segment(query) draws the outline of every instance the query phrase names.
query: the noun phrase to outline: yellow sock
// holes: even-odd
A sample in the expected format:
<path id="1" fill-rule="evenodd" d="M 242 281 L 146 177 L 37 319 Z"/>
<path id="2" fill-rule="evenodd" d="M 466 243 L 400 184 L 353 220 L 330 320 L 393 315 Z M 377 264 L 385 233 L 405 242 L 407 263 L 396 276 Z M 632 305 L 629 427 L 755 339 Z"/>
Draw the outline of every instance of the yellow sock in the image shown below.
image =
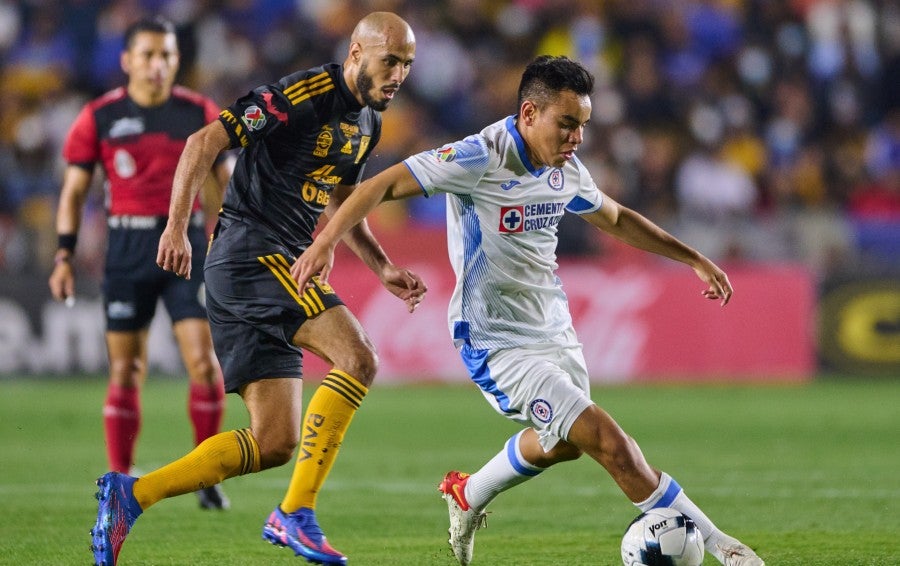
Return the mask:
<path id="1" fill-rule="evenodd" d="M 335 461 L 344 436 L 356 411 L 359 407 L 368 389 L 351 376 L 334 368 L 325 378 L 311 399 L 305 415 L 298 456 L 289 486 L 281 505 L 283 511 L 292 512 L 302 507 L 315 509 L 316 498 Z"/>
<path id="2" fill-rule="evenodd" d="M 192 451 L 183 457 L 141 477 L 134 483 L 133 492 L 142 509 L 146 510 L 150 506 L 163 499 L 191 492 L 214 485 L 229 478 L 259 471 L 260 465 L 259 447 L 249 428 L 219 433 L 206 439 Z"/>

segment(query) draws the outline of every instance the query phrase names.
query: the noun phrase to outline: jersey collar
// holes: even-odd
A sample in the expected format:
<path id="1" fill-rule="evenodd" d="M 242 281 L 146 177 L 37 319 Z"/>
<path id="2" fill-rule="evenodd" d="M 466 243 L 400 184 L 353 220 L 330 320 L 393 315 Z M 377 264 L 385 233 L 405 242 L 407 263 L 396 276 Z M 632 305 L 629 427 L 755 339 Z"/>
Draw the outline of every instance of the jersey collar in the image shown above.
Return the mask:
<path id="1" fill-rule="evenodd" d="M 344 78 L 343 71 L 343 64 L 337 66 L 337 69 L 335 73 L 339 92 L 347 107 L 351 111 L 360 111 L 365 107 L 360 104 L 350 90 Z"/>
<path id="2" fill-rule="evenodd" d="M 542 167 L 539 169 L 535 168 L 528 157 L 524 140 L 521 136 L 516 127 L 516 116 L 512 115 L 507 117 L 505 125 L 510 135 L 514 140 L 519 157 L 526 169 L 535 177 L 540 177 L 543 173 L 546 167 Z"/>

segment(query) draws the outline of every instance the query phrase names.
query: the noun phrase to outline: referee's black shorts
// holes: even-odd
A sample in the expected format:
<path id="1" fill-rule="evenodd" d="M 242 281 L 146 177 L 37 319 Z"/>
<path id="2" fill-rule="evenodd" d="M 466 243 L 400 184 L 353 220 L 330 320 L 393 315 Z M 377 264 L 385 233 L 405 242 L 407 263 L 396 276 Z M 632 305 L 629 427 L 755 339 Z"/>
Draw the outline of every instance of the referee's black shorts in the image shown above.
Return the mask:
<path id="1" fill-rule="evenodd" d="M 226 392 L 236 392 L 245 384 L 264 378 L 302 377 L 302 350 L 293 344 L 293 337 L 304 322 L 335 306 L 343 304 L 332 288 L 315 280 L 313 288 L 299 289 L 290 274 L 290 267 L 295 258 L 282 246 L 264 232 L 245 222 L 220 219 L 205 268 L 208 313 L 215 349 L 223 371 Z"/>
<path id="2" fill-rule="evenodd" d="M 186 280 L 160 268 L 156 263 L 159 241 L 166 223 L 166 217 L 140 216 L 112 216 L 108 218 L 109 229 L 103 288 L 104 307 L 108 331 L 136 331 L 148 328 L 154 315 L 157 302 L 161 298 L 173 322 L 189 318 L 207 318 L 202 268 L 206 254 L 206 237 L 201 216 L 190 224 L 187 234 L 193 250 L 191 280 Z"/>

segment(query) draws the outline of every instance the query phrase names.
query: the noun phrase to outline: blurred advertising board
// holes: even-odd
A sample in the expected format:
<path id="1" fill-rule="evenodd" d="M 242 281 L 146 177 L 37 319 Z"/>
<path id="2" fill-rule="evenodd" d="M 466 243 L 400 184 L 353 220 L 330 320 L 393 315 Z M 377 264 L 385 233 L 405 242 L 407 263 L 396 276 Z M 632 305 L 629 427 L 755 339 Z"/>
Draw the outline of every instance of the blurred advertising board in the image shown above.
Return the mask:
<path id="1" fill-rule="evenodd" d="M 804 268 L 790 265 L 733 266 L 727 269 L 736 292 L 731 303 L 724 308 L 700 295 L 705 286 L 685 267 L 670 261 L 612 264 L 594 259 L 561 261 L 559 270 L 591 374 L 597 382 L 648 381 L 798 381 L 811 378 L 817 371 L 815 324 L 817 301 L 814 280 Z M 445 310 L 455 282 L 441 243 L 428 244 L 385 247 L 402 253 L 392 253 L 394 261 L 419 273 L 429 285 L 428 296 L 415 313 L 409 315 L 404 304 L 382 288 L 375 276 L 354 257 L 345 252 L 339 253 L 330 282 L 362 323 L 379 350 L 381 381 L 464 381 L 468 378 L 449 337 Z M 71 309 L 50 299 L 43 276 L 3 277 L 0 288 L 0 375 L 106 372 L 102 303 L 96 293 L 81 296 Z M 834 365 L 858 358 L 880 363 L 890 350 L 880 341 L 867 345 L 882 323 L 873 313 L 887 312 L 885 305 L 894 305 L 893 325 L 896 321 L 896 286 L 893 294 L 859 293 L 841 303 L 829 294 L 822 326 L 840 329 L 834 343 L 819 339 L 830 355 L 822 357 Z M 150 367 L 156 372 L 182 374 L 180 355 L 171 336 L 168 317 L 160 303 L 150 334 Z M 321 376 L 328 368 L 311 354 L 304 359 L 309 376 Z M 858 320 L 865 319 L 870 335 L 854 334 Z"/>
<path id="2" fill-rule="evenodd" d="M 815 287 L 806 269 L 790 266 L 762 266 L 728 269 L 736 294 L 725 308 L 700 296 L 705 287 L 690 270 L 676 264 L 657 263 L 612 267 L 593 260 L 562 261 L 558 273 L 565 289 L 589 370 L 596 382 L 647 381 L 802 381 L 812 377 L 816 370 L 814 339 Z M 382 376 L 416 380 L 458 380 L 466 378 L 462 364 L 451 344 L 445 310 L 455 282 L 446 259 L 412 259 L 404 264 L 420 274 L 428 283 L 428 296 L 413 315 L 406 312 L 403 304 L 380 286 L 376 278 L 353 257 L 340 259 L 330 281 L 355 312 L 379 349 Z"/>
<path id="3" fill-rule="evenodd" d="M 822 367 L 827 370 L 844 374 L 877 374 L 900 377 L 900 276 L 870 276 L 827 281 L 822 287 L 818 323 L 818 350 Z"/>

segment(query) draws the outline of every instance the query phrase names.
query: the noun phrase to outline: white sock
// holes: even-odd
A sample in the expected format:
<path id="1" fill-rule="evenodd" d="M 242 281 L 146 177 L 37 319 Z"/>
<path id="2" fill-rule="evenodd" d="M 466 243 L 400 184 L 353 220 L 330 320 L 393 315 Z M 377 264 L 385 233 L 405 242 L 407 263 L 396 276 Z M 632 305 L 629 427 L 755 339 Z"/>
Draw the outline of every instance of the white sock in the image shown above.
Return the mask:
<path id="1" fill-rule="evenodd" d="M 645 512 L 653 508 L 670 507 L 691 518 L 699 530 L 703 537 L 706 550 L 715 556 L 720 562 L 724 562 L 724 558 L 718 544 L 723 537 L 730 538 L 717 528 L 713 523 L 685 493 L 678 483 L 663 471 L 657 489 L 645 500 L 635 504 L 640 510 Z"/>
<path id="2" fill-rule="evenodd" d="M 546 469 L 532 465 L 523 458 L 519 446 L 520 437 L 525 431 L 523 430 L 510 438 L 506 443 L 503 449 L 490 460 L 480 469 L 469 477 L 465 490 L 465 497 L 470 506 L 477 510 L 481 510 L 501 492 L 520 484 L 536 476 Z"/>

